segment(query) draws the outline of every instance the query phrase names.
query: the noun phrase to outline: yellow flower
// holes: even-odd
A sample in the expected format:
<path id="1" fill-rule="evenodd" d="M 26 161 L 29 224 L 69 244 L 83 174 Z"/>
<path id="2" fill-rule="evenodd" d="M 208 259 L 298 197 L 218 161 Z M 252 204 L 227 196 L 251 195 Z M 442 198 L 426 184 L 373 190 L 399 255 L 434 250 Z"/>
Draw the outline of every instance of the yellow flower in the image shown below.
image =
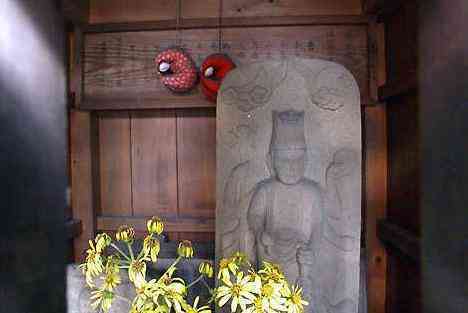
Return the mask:
<path id="1" fill-rule="evenodd" d="M 304 309 L 304 305 L 308 305 L 308 302 L 302 299 L 302 290 L 303 289 L 298 286 L 294 286 L 291 290 L 287 284 L 282 288 L 281 292 L 286 299 L 286 303 L 287 311 L 289 313 L 303 313 Z"/>
<path id="2" fill-rule="evenodd" d="M 238 271 L 238 267 L 232 258 L 228 259 L 224 258 L 220 260 L 219 265 L 219 269 L 217 278 L 220 279 L 229 279 L 230 277 L 230 272 L 235 275 L 236 275 L 237 271 Z"/>
<path id="3" fill-rule="evenodd" d="M 152 304 L 153 289 L 154 289 L 155 280 L 152 280 L 148 282 L 144 281 L 146 280 L 142 280 L 135 284 L 135 291 L 136 295 L 132 302 L 132 308 L 134 308 L 136 312 L 143 312 L 145 308 L 146 309 L 148 308 L 148 304 Z"/>
<path id="4" fill-rule="evenodd" d="M 135 232 L 133 228 L 126 225 L 123 225 L 119 227 L 116 234 L 116 238 L 118 241 L 122 241 L 128 243 L 132 243 L 134 239 L 135 235 Z"/>
<path id="5" fill-rule="evenodd" d="M 218 303 L 219 307 L 223 307 L 231 299 L 231 312 L 236 312 L 239 305 L 242 311 L 246 310 L 247 305 L 252 304 L 255 299 L 260 292 L 261 282 L 258 280 L 252 281 L 250 276 L 244 276 L 243 272 L 239 272 L 236 276 L 236 280 L 234 283 L 229 280 L 231 279 L 223 279 L 222 282 L 225 285 L 218 287 L 216 298 L 218 299 Z"/>
<path id="6" fill-rule="evenodd" d="M 155 234 L 159 235 L 163 232 L 164 226 L 163 222 L 158 217 L 154 217 L 154 216 L 149 220 L 147 222 L 147 229 L 150 234 L 157 233 Z"/>
<path id="7" fill-rule="evenodd" d="M 110 291 L 111 291 L 121 283 L 121 279 L 119 273 L 114 271 L 111 271 L 107 273 L 106 274 L 103 278 L 103 284 L 102 288 L 107 290 Z"/>
<path id="8" fill-rule="evenodd" d="M 183 241 L 179 243 L 178 250 L 177 249 L 179 256 L 187 258 L 192 258 L 194 253 L 193 246 L 192 248 L 192 243 L 188 240 L 183 240 Z"/>
<path id="9" fill-rule="evenodd" d="M 120 258 L 116 255 L 109 255 L 111 256 L 107 257 L 105 268 L 105 272 L 108 273 L 118 273 L 120 270 L 119 265 L 120 267 Z"/>
<path id="10" fill-rule="evenodd" d="M 96 250 L 100 253 L 108 246 L 109 246 L 112 240 L 110 236 L 109 235 L 105 233 L 100 233 L 102 234 L 98 234 L 95 239 L 96 246 Z"/>
<path id="11" fill-rule="evenodd" d="M 152 236 L 148 236 L 144 239 L 143 244 L 143 251 L 145 255 L 145 256 L 149 254 L 152 262 L 156 262 L 157 261 L 157 257 L 160 251 L 160 244 L 159 240 L 156 239 L 151 237 Z"/>
<path id="12" fill-rule="evenodd" d="M 238 251 L 232 255 L 232 259 L 235 264 L 240 267 L 243 266 L 249 266 L 251 265 L 246 254 Z"/>
<path id="13" fill-rule="evenodd" d="M 134 282 L 135 285 L 141 284 L 145 280 L 146 270 L 146 264 L 144 261 L 138 260 L 132 260 L 130 264 L 128 272 L 129 277 L 130 281 Z"/>
<path id="14" fill-rule="evenodd" d="M 86 283 L 87 283 L 89 287 L 94 287 L 93 281 L 95 277 L 99 276 L 102 272 L 104 268 L 102 255 L 96 248 L 93 243 L 93 241 L 89 240 L 89 247 L 86 252 L 87 254 L 86 258 L 85 263 L 81 264 L 80 267 L 85 275 L 86 279 Z"/>
<path id="15" fill-rule="evenodd" d="M 188 313 L 211 313 L 211 310 L 208 305 L 207 307 L 205 304 L 205 306 L 197 307 L 199 302 L 199 297 L 197 296 L 194 301 L 194 302 L 193 306 L 187 305 L 184 308 L 185 312 Z"/>
<path id="16" fill-rule="evenodd" d="M 266 281 L 272 281 L 276 283 L 281 283 L 281 284 L 285 282 L 285 277 L 279 265 L 277 264 L 272 263 L 264 261 L 263 264 L 263 268 L 260 270 L 258 272 L 262 279 Z"/>
<path id="17" fill-rule="evenodd" d="M 100 306 L 103 311 L 107 312 L 110 308 L 112 304 L 112 302 L 114 298 L 114 293 L 108 290 L 102 289 L 100 289 L 95 291 L 91 292 L 91 296 L 90 299 L 95 301 L 91 303 L 91 306 L 95 309 L 96 309 Z"/>
<path id="18" fill-rule="evenodd" d="M 209 278 L 213 277 L 213 273 L 214 273 L 213 267 L 211 263 L 212 262 L 205 261 L 203 262 L 201 262 L 199 266 L 199 270 L 200 274 L 204 275 Z"/>
<path id="19" fill-rule="evenodd" d="M 285 301 L 281 293 L 283 286 L 282 284 L 270 281 L 266 283 L 261 287 L 261 295 L 263 306 L 267 308 L 269 312 L 286 311 L 286 308 L 284 307 Z"/>
<path id="20" fill-rule="evenodd" d="M 247 308 L 243 313 L 268 313 L 269 311 L 269 306 L 268 304 L 264 302 L 262 297 L 257 297 L 253 302 L 253 304 L 248 307 Z"/>
<path id="21" fill-rule="evenodd" d="M 174 278 L 167 281 L 162 289 L 163 291 L 162 297 L 165 303 L 168 307 L 170 309 L 173 307 L 176 313 L 183 313 L 182 307 L 184 307 L 187 305 L 184 298 L 186 294 L 187 289 L 183 280 L 179 278 Z M 157 299 L 152 298 L 155 303 Z"/>

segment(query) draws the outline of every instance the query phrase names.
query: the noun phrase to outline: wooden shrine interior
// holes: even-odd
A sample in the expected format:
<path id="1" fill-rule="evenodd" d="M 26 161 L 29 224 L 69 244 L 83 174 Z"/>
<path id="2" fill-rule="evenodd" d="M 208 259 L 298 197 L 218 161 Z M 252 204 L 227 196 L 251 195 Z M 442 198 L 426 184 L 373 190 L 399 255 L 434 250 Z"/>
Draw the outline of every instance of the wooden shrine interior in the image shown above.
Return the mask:
<path id="1" fill-rule="evenodd" d="M 157 215 L 165 219 L 170 240 L 188 239 L 198 242 L 214 242 L 216 155 L 216 106 L 206 101 L 197 89 L 185 96 L 172 95 L 158 85 L 151 61 L 163 44 L 179 43 L 198 60 L 217 50 L 221 33 L 222 50 L 242 64 L 283 54 L 322 58 L 339 62 L 351 70 L 358 82 L 362 97 L 363 153 L 363 245 L 366 249 L 368 262 L 368 312 L 420 312 L 420 288 L 419 241 L 420 229 L 418 180 L 412 179 L 419 174 L 419 132 L 417 116 L 419 107 L 417 72 L 417 1 L 385 0 L 175 0 L 171 1 L 141 0 L 92 0 L 87 1 L 64 1 L 64 11 L 69 19 L 69 152 L 71 204 L 67 211 L 69 235 L 75 261 L 80 260 L 88 242 L 98 231 L 114 232 L 119 224 L 133 224 L 138 232 L 144 231 L 146 217 Z"/>

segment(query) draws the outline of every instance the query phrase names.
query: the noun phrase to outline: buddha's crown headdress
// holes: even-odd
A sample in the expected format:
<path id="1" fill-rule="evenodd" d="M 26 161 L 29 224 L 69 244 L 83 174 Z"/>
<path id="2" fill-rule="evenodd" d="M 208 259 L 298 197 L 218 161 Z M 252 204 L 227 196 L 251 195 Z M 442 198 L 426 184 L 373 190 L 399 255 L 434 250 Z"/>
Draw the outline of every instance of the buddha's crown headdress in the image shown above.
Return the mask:
<path id="1" fill-rule="evenodd" d="M 270 150 L 306 150 L 306 145 L 304 131 L 304 111 L 289 110 L 283 111 L 277 111 L 273 110 L 272 115 L 273 127 L 270 148 Z"/>

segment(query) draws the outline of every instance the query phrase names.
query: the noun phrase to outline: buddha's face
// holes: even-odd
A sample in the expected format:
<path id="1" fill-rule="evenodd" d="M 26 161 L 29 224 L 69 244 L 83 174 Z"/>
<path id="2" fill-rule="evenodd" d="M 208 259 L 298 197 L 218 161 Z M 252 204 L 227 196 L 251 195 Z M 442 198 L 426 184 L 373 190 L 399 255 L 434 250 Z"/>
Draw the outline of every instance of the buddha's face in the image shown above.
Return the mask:
<path id="1" fill-rule="evenodd" d="M 299 182 L 303 178 L 305 173 L 306 157 L 306 149 L 290 149 L 288 150 L 272 150 L 273 165 L 278 180 L 285 184 L 289 185 L 293 185 Z"/>

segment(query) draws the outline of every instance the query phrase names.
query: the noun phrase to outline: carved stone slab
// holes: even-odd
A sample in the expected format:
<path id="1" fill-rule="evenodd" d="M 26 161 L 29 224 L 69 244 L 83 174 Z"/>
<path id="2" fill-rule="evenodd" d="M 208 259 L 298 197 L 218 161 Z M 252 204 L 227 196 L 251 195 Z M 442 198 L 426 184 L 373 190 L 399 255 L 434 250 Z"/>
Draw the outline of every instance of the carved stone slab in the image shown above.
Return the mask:
<path id="1" fill-rule="evenodd" d="M 217 257 L 226 256 L 237 250 L 246 251 L 254 264 L 268 259 L 281 265 L 291 283 L 300 283 L 310 304 L 306 312 L 321 313 L 358 313 L 361 216 L 361 119 L 359 90 L 355 80 L 348 70 L 336 63 L 315 59 L 287 58 L 282 60 L 261 62 L 242 66 L 231 72 L 225 80 L 218 95 L 217 132 L 217 202 L 216 249 Z"/>

